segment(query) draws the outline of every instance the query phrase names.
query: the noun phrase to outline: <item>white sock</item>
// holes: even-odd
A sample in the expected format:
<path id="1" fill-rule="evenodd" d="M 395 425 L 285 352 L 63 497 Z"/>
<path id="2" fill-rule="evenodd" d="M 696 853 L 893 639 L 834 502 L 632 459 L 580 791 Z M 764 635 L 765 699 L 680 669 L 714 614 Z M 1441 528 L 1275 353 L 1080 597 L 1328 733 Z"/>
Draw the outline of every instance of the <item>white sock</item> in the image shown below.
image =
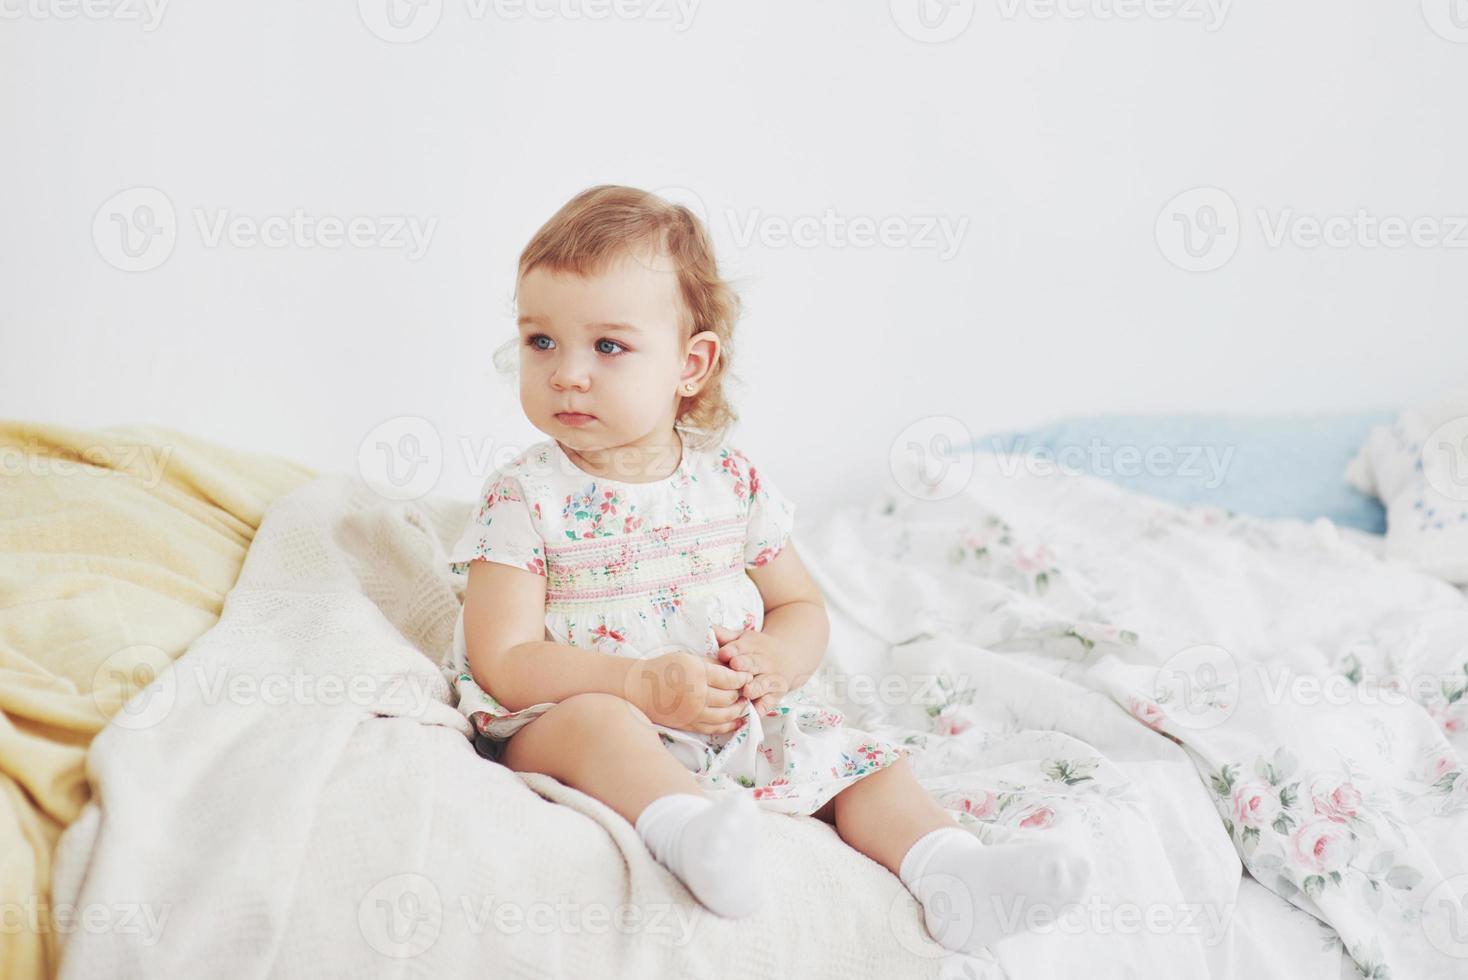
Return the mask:
<path id="1" fill-rule="evenodd" d="M 1062 914 L 1060 906 L 1079 900 L 1091 877 L 1091 864 L 1087 854 L 1063 840 L 1036 840 L 987 845 L 956 825 L 934 830 L 915 841 L 902 859 L 898 877 L 923 906 L 925 924 L 933 939 L 950 950 L 975 954 L 1020 930 L 1031 906 L 1045 905 L 1052 919 Z"/>
<path id="2" fill-rule="evenodd" d="M 753 913 L 760 902 L 762 881 L 760 864 L 756 858 L 758 808 L 746 794 L 733 794 L 715 801 L 706 796 L 680 792 L 662 796 L 646 806 L 636 819 L 635 828 L 655 858 L 681 880 L 706 908 L 722 917 L 741 918 Z"/>

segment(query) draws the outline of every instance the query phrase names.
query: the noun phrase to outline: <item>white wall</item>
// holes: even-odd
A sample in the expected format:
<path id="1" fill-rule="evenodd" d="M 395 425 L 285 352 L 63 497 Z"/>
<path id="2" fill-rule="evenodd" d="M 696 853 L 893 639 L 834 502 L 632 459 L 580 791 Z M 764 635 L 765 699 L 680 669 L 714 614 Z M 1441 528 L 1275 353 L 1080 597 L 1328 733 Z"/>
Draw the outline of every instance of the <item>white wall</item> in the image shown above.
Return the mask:
<path id="1" fill-rule="evenodd" d="M 975 434 L 1076 413 L 1149 410 L 1321 411 L 1406 403 L 1445 392 L 1468 365 L 1465 295 L 1468 138 L 1461 106 L 1468 68 L 1468 13 L 1451 20 L 1448 0 L 1240 2 L 1193 0 L 925 0 L 941 44 L 912 18 L 914 1 L 616 0 L 627 16 L 596 17 L 612 0 L 422 0 L 419 41 L 390 43 L 385 1 L 165 4 L 157 23 L 140 0 L 0 0 L 0 329 L 0 415 L 84 425 L 153 421 L 330 468 L 355 466 L 360 443 L 383 419 L 423 416 L 445 446 L 437 492 L 471 495 L 483 474 L 462 449 L 537 440 L 489 361 L 509 331 L 514 259 L 530 233 L 572 193 L 600 181 L 692 189 L 707 212 L 730 270 L 748 282 L 739 342 L 741 443 L 789 493 L 814 510 L 852 491 L 851 482 L 883 465 L 894 436 L 916 418 L 954 414 Z M 223 213 L 255 223 L 299 208 L 314 218 L 435 221 L 421 258 L 400 248 L 210 245 L 200 228 Z M 1268 242 L 1279 216 L 1354 216 L 1418 220 L 1418 242 L 1389 248 L 1348 227 L 1344 247 Z M 1178 205 L 1222 207 L 1209 271 L 1189 271 L 1168 201 L 1194 186 L 1218 188 Z M 847 233 L 819 232 L 814 246 L 780 242 L 780 225 L 830 211 L 843 222 L 892 218 L 896 245 L 853 246 Z M 130 272 L 112 216 L 158 200 L 155 224 L 176 236 L 155 238 Z M 951 256 L 915 236 L 928 217 L 967 229 Z M 763 232 L 738 240 L 752 216 Z"/>

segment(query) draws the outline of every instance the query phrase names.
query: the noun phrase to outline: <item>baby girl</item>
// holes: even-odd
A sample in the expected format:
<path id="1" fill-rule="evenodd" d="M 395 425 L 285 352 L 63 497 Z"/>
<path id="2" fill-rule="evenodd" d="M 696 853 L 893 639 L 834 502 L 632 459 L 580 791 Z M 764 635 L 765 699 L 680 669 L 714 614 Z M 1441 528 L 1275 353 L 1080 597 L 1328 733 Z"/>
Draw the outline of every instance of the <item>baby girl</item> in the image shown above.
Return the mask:
<path id="1" fill-rule="evenodd" d="M 514 770 L 547 774 L 602 801 L 633 824 L 651 852 L 709 911 L 737 919 L 757 910 L 762 882 L 755 810 L 814 817 L 833 824 L 840 838 L 899 877 L 923 908 L 926 928 L 943 947 L 971 952 L 1003 940 L 1016 900 L 1058 907 L 1079 897 L 1091 871 L 1084 854 L 1063 843 L 1031 841 L 988 846 L 967 831 L 918 783 L 900 748 L 852 727 L 806 689 L 828 643 L 829 621 L 821 592 L 790 539 L 795 507 L 725 435 L 736 416 L 725 394 L 739 300 L 718 270 L 706 230 L 690 210 L 634 188 L 601 185 L 576 195 L 537 232 L 520 257 L 516 293 L 520 398 L 529 422 L 548 436 L 490 475 L 472 519 L 448 558 L 468 578 L 453 653 L 460 704 L 498 762 Z"/>

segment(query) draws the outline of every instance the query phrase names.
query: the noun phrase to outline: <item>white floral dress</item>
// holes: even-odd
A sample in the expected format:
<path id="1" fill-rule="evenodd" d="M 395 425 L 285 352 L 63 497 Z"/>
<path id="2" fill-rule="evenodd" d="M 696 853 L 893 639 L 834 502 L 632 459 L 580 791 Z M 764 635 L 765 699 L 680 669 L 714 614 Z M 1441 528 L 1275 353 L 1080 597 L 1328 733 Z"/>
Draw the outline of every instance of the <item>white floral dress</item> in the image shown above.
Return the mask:
<path id="1" fill-rule="evenodd" d="M 476 511 L 449 554 L 451 570 L 466 574 L 469 562 L 482 559 L 514 565 L 546 576 L 545 639 L 618 656 L 649 659 L 678 647 L 715 658 L 720 645 L 712 627 L 761 630 L 765 612 L 762 597 L 746 570 L 770 562 L 783 548 L 792 530 L 795 506 L 759 474 L 742 452 L 724 443 L 696 450 L 687 439 L 678 468 L 668 477 L 651 483 L 625 483 L 580 471 L 556 441 L 548 438 L 530 448 L 487 478 Z M 808 816 L 848 785 L 899 760 L 908 750 L 845 725 L 842 714 L 815 701 L 806 685 L 787 694 L 768 714 L 748 704 L 746 724 L 733 733 L 709 735 L 655 725 L 663 742 L 710 793 L 747 792 L 765 809 Z M 491 758 L 498 758 L 504 741 L 555 704 L 549 701 L 511 712 L 475 682 L 467 664 L 461 609 L 450 658 L 460 710 L 471 720 Z"/>

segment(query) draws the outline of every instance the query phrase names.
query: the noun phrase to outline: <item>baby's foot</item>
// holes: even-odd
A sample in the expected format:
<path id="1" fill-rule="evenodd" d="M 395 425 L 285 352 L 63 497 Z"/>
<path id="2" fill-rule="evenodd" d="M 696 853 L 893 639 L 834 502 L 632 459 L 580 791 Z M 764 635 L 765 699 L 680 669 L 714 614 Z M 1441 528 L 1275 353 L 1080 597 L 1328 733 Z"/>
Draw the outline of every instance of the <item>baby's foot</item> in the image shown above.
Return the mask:
<path id="1" fill-rule="evenodd" d="M 679 793 L 659 798 L 645 808 L 637 821 L 637 830 L 661 864 L 670 869 L 709 910 L 724 917 L 741 918 L 755 912 L 761 897 L 762 879 L 757 852 L 758 808 L 746 794 L 736 793 L 713 801 L 705 796 Z"/>
<path id="2" fill-rule="evenodd" d="M 987 845 L 959 827 L 938 829 L 918 839 L 903 858 L 899 877 L 923 906 L 925 923 L 934 940 L 948 949 L 973 954 L 1000 942 L 1019 929 L 1032 907 L 1042 906 L 1052 918 L 1061 914 L 1061 907 L 1082 898 L 1091 876 L 1092 866 L 1086 853 L 1064 840 L 1037 840 Z"/>

